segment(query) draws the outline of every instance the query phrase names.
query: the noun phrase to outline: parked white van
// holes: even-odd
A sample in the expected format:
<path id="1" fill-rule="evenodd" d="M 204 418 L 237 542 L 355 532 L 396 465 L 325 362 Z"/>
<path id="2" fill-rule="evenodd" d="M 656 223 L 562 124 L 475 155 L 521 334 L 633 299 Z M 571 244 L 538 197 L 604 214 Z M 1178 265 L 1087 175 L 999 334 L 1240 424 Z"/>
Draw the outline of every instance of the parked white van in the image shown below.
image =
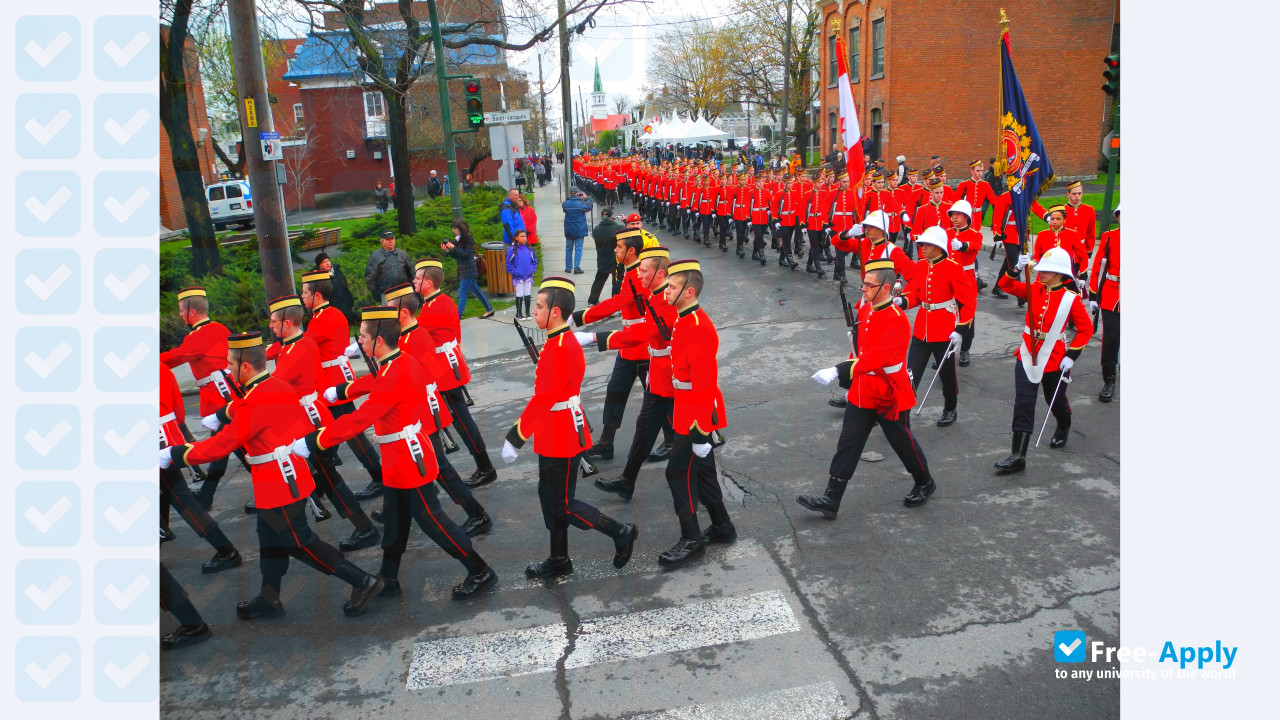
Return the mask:
<path id="1" fill-rule="evenodd" d="M 241 224 L 245 229 L 253 226 L 252 198 L 249 183 L 245 180 L 231 180 L 211 184 L 206 187 L 206 194 L 210 214 L 215 230 L 225 230 L 228 224 Z"/>

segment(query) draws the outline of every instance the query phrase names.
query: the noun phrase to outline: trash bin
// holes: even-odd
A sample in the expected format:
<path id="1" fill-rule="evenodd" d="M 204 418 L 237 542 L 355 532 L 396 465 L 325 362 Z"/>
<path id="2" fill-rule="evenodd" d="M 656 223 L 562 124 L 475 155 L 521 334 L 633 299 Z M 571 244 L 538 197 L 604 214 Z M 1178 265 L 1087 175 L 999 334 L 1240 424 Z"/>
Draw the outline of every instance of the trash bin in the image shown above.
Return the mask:
<path id="1" fill-rule="evenodd" d="M 481 244 L 481 246 L 485 253 L 486 273 L 486 290 L 489 295 L 508 295 L 514 293 L 513 281 L 506 267 L 506 245 L 500 241 L 492 241 Z"/>

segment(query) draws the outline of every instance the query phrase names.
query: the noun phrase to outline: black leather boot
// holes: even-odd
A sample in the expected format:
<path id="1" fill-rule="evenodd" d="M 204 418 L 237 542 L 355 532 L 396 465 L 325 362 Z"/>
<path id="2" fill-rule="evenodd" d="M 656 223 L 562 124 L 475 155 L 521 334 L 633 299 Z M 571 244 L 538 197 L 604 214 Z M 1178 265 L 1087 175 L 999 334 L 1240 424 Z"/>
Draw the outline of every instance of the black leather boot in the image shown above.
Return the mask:
<path id="1" fill-rule="evenodd" d="M 343 552 L 349 552 L 363 548 L 377 545 L 380 539 L 380 531 L 371 523 L 364 531 L 356 530 L 349 536 L 339 541 L 339 549 Z"/>
<path id="2" fill-rule="evenodd" d="M 622 523 L 602 514 L 597 529 L 614 540 L 615 548 L 615 555 L 613 559 L 614 567 L 620 569 L 625 566 L 631 557 L 638 534 L 638 529 L 636 525 L 628 523 Z"/>
<path id="3" fill-rule="evenodd" d="M 478 467 L 469 477 L 465 478 L 463 482 L 471 489 L 478 488 L 497 480 L 497 472 L 490 462 L 487 468 Z"/>
<path id="4" fill-rule="evenodd" d="M 376 576 L 366 572 L 349 561 L 343 559 L 334 570 L 334 575 L 343 581 L 351 585 L 353 589 L 349 601 L 343 605 L 344 614 L 351 616 L 360 614 L 372 599 L 380 594 L 385 586 L 385 580 L 380 576 Z"/>
<path id="5" fill-rule="evenodd" d="M 842 497 L 847 487 L 848 481 L 833 476 L 828 479 L 828 485 L 824 493 L 818 496 L 810 495 L 801 495 L 797 497 L 797 502 L 806 508 L 820 513 L 828 519 L 836 518 Z"/>
<path id="6" fill-rule="evenodd" d="M 955 423 L 957 419 L 957 414 L 955 408 L 944 408 L 943 412 L 936 424 L 939 427 L 946 427 Z"/>
<path id="7" fill-rule="evenodd" d="M 1011 455 L 1000 461 L 995 462 L 994 466 L 1001 474 L 1025 470 L 1026 458 L 1031 436 L 1030 432 L 1013 432 Z"/>
<path id="8" fill-rule="evenodd" d="M 468 557 L 474 565 L 475 569 L 467 575 L 463 582 L 452 588 L 452 597 L 456 600 L 470 599 L 476 596 L 482 589 L 496 581 L 496 574 L 479 555 L 473 548 Z"/>
<path id="9" fill-rule="evenodd" d="M 994 286 L 991 292 L 991 296 L 998 298 L 1006 298 L 1009 296 L 997 286 Z"/>
<path id="10" fill-rule="evenodd" d="M 664 441 L 647 456 L 646 462 L 660 462 L 668 459 L 672 448 L 672 443 L 668 441 Z"/>
<path id="11" fill-rule="evenodd" d="M 929 497 L 937 490 L 936 482 L 930 477 L 927 482 L 923 484 L 917 482 L 910 493 L 904 499 L 904 506 L 911 508 L 922 506 L 927 502 Z"/>
<path id="12" fill-rule="evenodd" d="M 236 610 L 238 618 L 246 620 L 271 617 L 284 614 L 285 610 L 276 592 L 264 586 L 262 591 L 250 601 L 238 603 Z"/>
<path id="13" fill-rule="evenodd" d="M 162 637 L 160 641 L 162 649 L 170 650 L 199 642 L 211 638 L 212 634 L 208 625 L 204 623 L 189 625 L 181 625 L 172 632 Z"/>
<path id="14" fill-rule="evenodd" d="M 563 526 L 559 526 L 551 531 L 551 554 L 547 559 L 539 563 L 531 563 L 526 569 L 526 575 L 530 578 L 542 578 L 546 579 L 573 573 L 573 567 L 572 562 L 568 555 L 568 530 L 567 522 Z"/>
<path id="15" fill-rule="evenodd" d="M 673 547 L 659 555 L 658 562 L 662 567 L 677 567 L 683 565 L 705 553 L 705 544 L 702 538 L 696 515 L 691 514 L 680 517 L 681 537 Z"/>
<path id="16" fill-rule="evenodd" d="M 732 544 L 736 539 L 736 529 L 730 519 L 727 510 L 722 501 L 707 505 L 708 512 L 712 523 L 701 535 L 702 543 L 707 544 Z"/>
<path id="17" fill-rule="evenodd" d="M 603 491 L 617 495 L 624 500 L 630 500 L 634 493 L 635 482 L 624 475 L 610 479 L 598 479 L 594 481 L 595 487 Z"/>
<path id="18" fill-rule="evenodd" d="M 493 524 L 491 518 L 481 506 L 475 516 L 468 517 L 461 528 L 468 537 L 475 537 L 478 535 L 487 534 L 491 529 Z"/>
<path id="19" fill-rule="evenodd" d="M 202 574 L 212 574 L 228 568 L 240 566 L 242 562 L 242 557 L 234 547 L 222 548 L 210 559 L 202 564 Z"/>
<path id="20" fill-rule="evenodd" d="M 1116 369 L 1115 365 L 1104 364 L 1102 370 L 1104 385 L 1102 390 L 1099 395 L 1100 402 L 1108 403 L 1112 401 L 1115 393 L 1116 375 Z"/>
<path id="21" fill-rule="evenodd" d="M 594 442 L 591 448 L 586 451 L 589 456 L 596 457 L 605 460 L 609 460 L 613 458 L 614 454 L 614 448 L 613 441 L 617 428 L 607 427 L 607 426 L 602 429 L 600 437 Z"/>
<path id="22" fill-rule="evenodd" d="M 383 493 L 384 487 L 380 480 L 373 480 L 363 489 L 354 493 L 354 496 L 359 500 L 367 500 L 379 496 Z"/>
<path id="23" fill-rule="evenodd" d="M 848 404 L 847 397 L 843 395 L 839 395 L 832 398 L 828 401 L 828 405 L 837 408 L 842 409 L 846 408 Z"/>
<path id="24" fill-rule="evenodd" d="M 1049 446 L 1056 449 L 1064 447 L 1067 443 L 1070 429 L 1070 422 L 1065 425 L 1057 425 L 1054 434 L 1051 439 Z"/>

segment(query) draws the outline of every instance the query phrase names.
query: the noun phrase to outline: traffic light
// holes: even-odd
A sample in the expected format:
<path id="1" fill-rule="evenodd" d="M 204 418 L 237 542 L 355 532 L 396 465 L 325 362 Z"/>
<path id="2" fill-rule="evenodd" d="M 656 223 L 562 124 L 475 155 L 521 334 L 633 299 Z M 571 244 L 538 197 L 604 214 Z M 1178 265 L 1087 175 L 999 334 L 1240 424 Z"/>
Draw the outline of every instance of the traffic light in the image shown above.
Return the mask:
<path id="1" fill-rule="evenodd" d="M 1101 87 L 1106 94 L 1118 97 L 1120 90 L 1120 56 L 1118 52 L 1105 57 L 1104 62 L 1107 67 L 1102 73 L 1107 82 Z"/>
<path id="2" fill-rule="evenodd" d="M 480 81 L 472 79 L 467 81 L 465 87 L 465 109 L 468 122 L 471 128 L 481 128 L 484 124 L 484 115 Z"/>

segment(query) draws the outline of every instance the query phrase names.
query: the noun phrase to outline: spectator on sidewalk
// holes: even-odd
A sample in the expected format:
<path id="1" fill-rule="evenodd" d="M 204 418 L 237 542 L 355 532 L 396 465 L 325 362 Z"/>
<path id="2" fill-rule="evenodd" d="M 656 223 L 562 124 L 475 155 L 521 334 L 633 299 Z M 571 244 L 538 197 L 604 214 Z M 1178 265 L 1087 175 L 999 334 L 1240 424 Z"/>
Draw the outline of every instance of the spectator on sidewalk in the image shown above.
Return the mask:
<path id="1" fill-rule="evenodd" d="M 585 192 L 580 192 L 576 195 L 571 196 L 561 203 L 564 214 L 564 232 L 566 240 L 565 257 L 565 272 L 572 272 L 582 275 L 581 262 L 584 243 L 589 227 L 587 216 L 593 206 Z"/>
<path id="2" fill-rule="evenodd" d="M 387 211 L 391 201 L 391 193 L 384 187 L 381 182 L 377 182 L 374 191 L 374 200 L 377 213 L 383 213 Z"/>
<path id="3" fill-rule="evenodd" d="M 533 279 L 538 265 L 536 252 L 528 243 L 528 231 L 522 230 L 516 233 L 515 243 L 508 250 L 506 256 L 506 267 L 512 278 L 516 297 L 516 318 L 531 318 L 531 295 Z"/>
<path id="4" fill-rule="evenodd" d="M 443 195 L 447 197 L 450 196 L 450 187 L 449 178 L 447 174 L 442 178 Z"/>
<path id="5" fill-rule="evenodd" d="M 463 183 L 462 184 L 462 189 L 464 193 L 469 193 L 473 190 L 475 185 L 474 183 L 472 174 L 467 174 Z"/>
<path id="6" fill-rule="evenodd" d="M 437 171 L 431 170 L 427 186 L 427 191 L 429 198 L 437 198 L 441 196 L 443 191 L 442 185 L 437 175 Z"/>
<path id="7" fill-rule="evenodd" d="M 592 284 L 588 299 L 588 306 L 598 304 L 606 278 L 612 278 L 612 295 L 617 295 L 620 289 L 620 279 L 615 274 L 616 258 L 614 252 L 617 245 L 616 233 L 626 228 L 623 224 L 614 219 L 612 209 L 602 209 L 602 221 L 591 231 L 597 254 L 597 272 Z"/>
<path id="8" fill-rule="evenodd" d="M 315 256 L 316 270 L 330 273 L 332 292 L 329 302 L 347 317 L 349 324 L 356 324 L 359 320 L 359 314 L 355 309 L 353 296 L 346 279 L 340 268 L 336 267 L 326 253 L 321 252 Z"/>
<path id="9" fill-rule="evenodd" d="M 529 244 L 534 245 L 538 244 L 539 240 L 537 229 L 538 218 L 535 210 L 528 202 L 527 198 L 522 194 L 518 199 L 521 217 L 525 228 L 529 234 Z"/>
<path id="10" fill-rule="evenodd" d="M 412 262 L 404 251 L 396 248 L 395 234 L 389 230 L 382 234 L 382 246 L 371 254 L 366 267 L 366 288 L 370 296 L 369 303 L 374 305 L 381 303 L 385 289 L 411 281 L 413 276 Z"/>
<path id="11" fill-rule="evenodd" d="M 500 205 L 500 217 L 503 228 L 503 243 L 509 247 L 514 243 L 514 232 L 525 228 L 518 201 L 520 194 L 518 189 L 512 188 L 507 192 L 507 197 Z"/>
<path id="12" fill-rule="evenodd" d="M 475 260 L 475 243 L 466 221 L 459 220 L 453 222 L 454 241 L 443 243 L 442 248 L 456 260 L 459 280 L 458 301 L 458 316 L 462 319 L 469 295 L 474 294 L 482 303 L 486 311 L 481 317 L 486 318 L 492 317 L 495 312 L 489 300 L 480 288 L 478 282 L 478 272 Z"/>

